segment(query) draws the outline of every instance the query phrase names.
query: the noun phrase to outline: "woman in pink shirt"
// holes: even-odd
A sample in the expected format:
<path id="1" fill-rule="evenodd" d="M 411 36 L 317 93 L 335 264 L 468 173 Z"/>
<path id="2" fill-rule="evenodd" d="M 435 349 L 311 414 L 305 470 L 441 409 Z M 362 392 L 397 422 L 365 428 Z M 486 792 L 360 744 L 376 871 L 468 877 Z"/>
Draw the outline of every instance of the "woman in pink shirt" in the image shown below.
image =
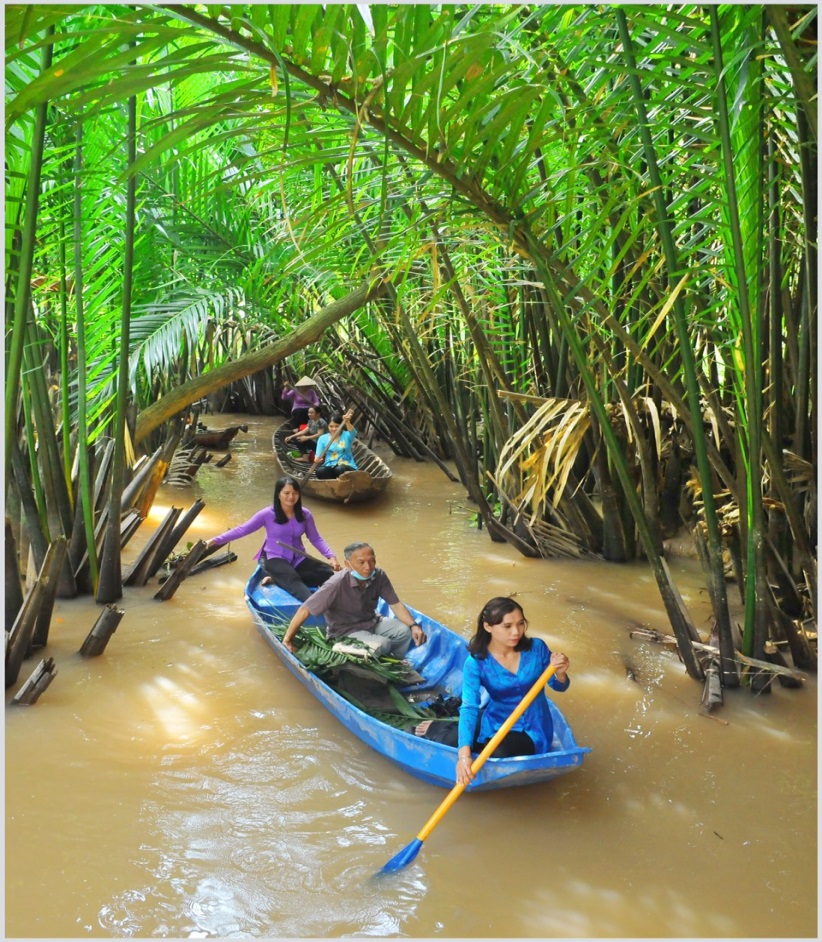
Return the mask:
<path id="1" fill-rule="evenodd" d="M 319 533 L 311 511 L 302 506 L 300 486 L 296 479 L 289 475 L 278 479 L 275 485 L 273 504 L 255 513 L 248 521 L 208 541 L 208 548 L 217 547 L 261 529 L 265 529 L 265 541 L 255 557 L 266 574 L 262 584 L 274 583 L 302 602 L 311 594 L 311 587 L 317 587 L 342 568 L 332 550 Z M 304 535 L 329 562 L 325 563 L 307 554 L 304 549 L 302 539 Z"/>
<path id="2" fill-rule="evenodd" d="M 308 411 L 311 406 L 319 407 L 320 403 L 315 382 L 309 376 L 303 376 L 292 387 L 289 383 L 284 384 L 281 399 L 291 404 L 291 416 L 290 421 L 296 430 L 302 425 L 308 423 Z"/>

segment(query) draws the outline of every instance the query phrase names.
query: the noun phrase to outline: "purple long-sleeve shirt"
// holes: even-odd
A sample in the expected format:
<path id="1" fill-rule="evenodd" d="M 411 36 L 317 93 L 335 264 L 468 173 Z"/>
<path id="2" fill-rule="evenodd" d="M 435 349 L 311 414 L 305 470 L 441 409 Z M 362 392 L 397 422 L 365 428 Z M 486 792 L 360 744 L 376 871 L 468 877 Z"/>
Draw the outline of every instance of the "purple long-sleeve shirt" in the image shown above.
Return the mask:
<path id="1" fill-rule="evenodd" d="M 312 406 L 316 407 L 320 405 L 319 396 L 314 386 L 307 387 L 294 387 L 284 390 L 281 395 L 283 401 L 290 402 L 292 411 L 299 408 L 307 408 Z"/>
<path id="2" fill-rule="evenodd" d="M 319 533 L 312 514 L 306 507 L 302 509 L 304 518 L 302 522 L 293 517 L 283 524 L 276 522 L 274 508 L 269 506 L 257 512 L 246 522 L 214 538 L 214 546 L 221 546 L 233 540 L 238 539 L 264 527 L 266 533 L 265 542 L 254 558 L 258 560 L 264 550 L 267 558 L 280 557 L 296 568 L 306 558 L 283 547 L 278 541 L 300 549 L 304 548 L 302 538 L 304 534 L 308 539 L 325 558 L 331 559 L 335 554 Z"/>

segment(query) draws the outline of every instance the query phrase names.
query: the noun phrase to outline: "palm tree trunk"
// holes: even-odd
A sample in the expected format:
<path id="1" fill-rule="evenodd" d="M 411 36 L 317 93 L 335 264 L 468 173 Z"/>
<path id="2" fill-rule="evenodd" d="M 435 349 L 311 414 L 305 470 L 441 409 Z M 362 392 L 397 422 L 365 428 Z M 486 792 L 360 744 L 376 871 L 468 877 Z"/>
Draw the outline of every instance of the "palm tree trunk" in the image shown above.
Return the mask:
<path id="1" fill-rule="evenodd" d="M 12 467 L 13 481 L 16 486 L 23 514 L 28 532 L 28 537 L 34 558 L 35 564 L 38 568 L 43 564 L 49 543 L 48 539 L 45 533 L 35 497 L 31 489 L 31 477 L 16 436 L 11 442 L 11 449 L 10 462 Z"/>
<path id="2" fill-rule="evenodd" d="M 689 676 L 700 681 L 704 680 L 704 672 L 691 642 L 699 640 L 699 636 L 685 605 L 672 580 L 666 563 L 656 551 L 654 539 L 638 498 L 625 456 L 611 426 L 607 412 L 580 338 L 554 282 L 549 268 L 542 260 L 538 242 L 528 233 L 530 252 L 550 299 L 554 314 L 567 340 L 594 414 L 597 420 L 622 486 L 624 495 L 636 524 L 647 557 L 655 578 Z"/>
<path id="3" fill-rule="evenodd" d="M 31 153 L 26 191 L 25 212 L 19 257 L 19 264 L 14 302 L 14 320 L 9 333 L 9 351 L 6 364 L 5 391 L 5 481 L 9 482 L 11 463 L 11 438 L 17 436 L 17 407 L 26 334 L 25 326 L 28 319 L 40 189 L 48 103 L 44 103 L 36 109 L 32 136 Z M 52 65 L 53 45 L 47 41 L 43 47 L 41 72 L 46 72 Z M 49 36 L 54 34 L 54 26 L 48 29 Z"/>
<path id="4" fill-rule="evenodd" d="M 5 599 L 5 627 L 6 633 L 10 631 L 24 601 L 23 586 L 19 565 L 17 545 L 10 521 L 6 518 L 5 526 L 4 563 L 4 569 L 5 581 L 4 585 Z"/>
<path id="5" fill-rule="evenodd" d="M 717 7 L 708 7 L 714 51 L 714 66 L 717 85 L 717 107 L 725 175 L 726 196 L 734 259 L 738 301 L 742 326 L 744 355 L 746 363 L 744 372 L 747 440 L 747 455 L 737 465 L 745 470 L 747 531 L 746 625 L 743 640 L 743 653 L 761 660 L 765 658 L 764 646 L 767 636 L 766 569 L 764 563 L 764 537 L 765 525 L 762 495 L 762 425 L 761 332 L 759 328 L 758 311 L 752 311 L 749 303 L 748 282 L 737 198 L 737 191 L 725 84 L 720 24 Z M 738 439 L 740 447 L 745 447 L 744 439 Z"/>
<path id="6" fill-rule="evenodd" d="M 97 603 L 112 603 L 122 597 L 121 540 L 121 518 L 122 492 L 125 482 L 126 418 L 129 390 L 129 345 L 134 253 L 134 240 L 136 224 L 136 176 L 129 171 L 136 158 L 137 150 L 136 97 L 131 96 L 128 105 L 127 163 L 125 238 L 123 270 L 123 301 L 119 337 L 117 403 L 114 424 L 114 450 L 108 504 L 106 531 L 101 560 L 100 577 L 96 597 Z"/>
<path id="7" fill-rule="evenodd" d="M 142 441 L 149 433 L 201 397 L 217 391 L 228 384 L 274 364 L 317 341 L 328 327 L 358 310 L 370 301 L 386 295 L 393 287 L 389 280 L 376 276 L 367 283 L 325 306 L 285 337 L 214 368 L 206 374 L 185 382 L 139 413 L 136 425 L 135 443 Z"/>
<path id="8" fill-rule="evenodd" d="M 679 275 L 683 270 L 678 258 L 672 231 L 672 223 L 664 199 L 662 185 L 646 107 L 638 76 L 638 70 L 624 9 L 617 7 L 615 12 L 624 54 L 629 71 L 629 80 L 657 215 L 657 228 L 664 248 L 670 290 L 674 291 Z M 720 639 L 724 632 L 727 642 L 730 638 L 730 624 L 725 587 L 721 545 L 704 429 L 700 421 L 693 424 L 693 440 L 702 489 L 704 512 L 708 533 L 708 545 L 711 569 L 708 588 L 714 590 L 711 599 Z M 672 306 L 686 386 L 692 415 L 701 415 L 699 387 L 682 295 L 678 293 Z M 733 684 L 733 678 L 729 671 L 723 679 Z"/>
<path id="9" fill-rule="evenodd" d="M 69 555 L 76 575 L 79 570 L 81 560 L 87 552 L 87 570 L 92 592 L 96 592 L 99 581 L 99 566 L 95 535 L 95 499 L 92 487 L 92 472 L 88 442 L 87 408 L 85 392 L 87 381 L 84 298 L 83 249 L 82 161 L 83 121 L 78 119 L 76 130 L 76 142 L 73 171 L 73 241 L 75 318 L 77 338 L 77 385 L 79 390 L 77 409 L 77 446 L 78 452 L 79 498 L 84 534 L 84 540 L 74 532 Z"/>

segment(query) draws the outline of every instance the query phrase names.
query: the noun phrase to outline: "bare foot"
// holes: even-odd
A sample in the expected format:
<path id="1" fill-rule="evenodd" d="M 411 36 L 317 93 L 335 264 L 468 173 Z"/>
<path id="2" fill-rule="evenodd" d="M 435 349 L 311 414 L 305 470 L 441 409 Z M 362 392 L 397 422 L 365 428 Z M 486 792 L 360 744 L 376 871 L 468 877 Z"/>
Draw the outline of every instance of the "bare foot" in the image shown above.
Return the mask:
<path id="1" fill-rule="evenodd" d="M 415 727 L 415 735 L 420 736 L 424 736 L 431 724 L 433 720 L 425 720 Z"/>
<path id="2" fill-rule="evenodd" d="M 261 581 L 261 586 L 266 586 L 272 584 L 273 584 L 273 579 L 269 576 L 265 576 Z"/>

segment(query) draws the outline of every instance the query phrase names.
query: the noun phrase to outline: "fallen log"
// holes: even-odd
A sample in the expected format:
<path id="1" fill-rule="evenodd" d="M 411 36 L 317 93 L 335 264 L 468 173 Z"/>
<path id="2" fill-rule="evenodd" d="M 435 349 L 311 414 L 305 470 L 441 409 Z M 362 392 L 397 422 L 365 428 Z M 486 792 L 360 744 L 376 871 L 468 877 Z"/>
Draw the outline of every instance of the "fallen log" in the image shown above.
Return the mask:
<path id="1" fill-rule="evenodd" d="M 199 446 L 209 448 L 213 448 L 221 450 L 228 448 L 231 442 L 237 435 L 239 431 L 248 432 L 248 425 L 244 424 L 239 426 L 233 426 L 223 429 L 210 429 L 204 428 L 195 432 L 194 439 L 194 443 Z"/>
<path id="2" fill-rule="evenodd" d="M 104 651 L 112 635 L 118 626 L 126 611 L 117 608 L 112 604 L 107 604 L 103 611 L 87 636 L 79 650 L 80 655 L 84 657 L 96 657 Z"/>
<path id="3" fill-rule="evenodd" d="M 165 479 L 166 485 L 183 486 L 190 486 L 202 464 L 211 462 L 213 455 L 204 448 L 199 446 L 191 446 L 187 448 L 182 447 L 176 451 L 169 465 Z"/>
<path id="4" fill-rule="evenodd" d="M 741 664 L 761 671 L 768 672 L 793 678 L 801 683 L 807 679 L 807 675 L 797 669 L 746 656 L 737 650 L 734 652 L 736 661 Z M 677 639 L 672 635 L 668 635 L 653 629 L 642 628 L 629 630 L 629 636 L 677 647 Z M 695 651 L 707 654 L 717 659 L 721 656 L 719 648 L 711 645 L 697 642 L 691 642 Z"/>
<path id="5" fill-rule="evenodd" d="M 35 703 L 50 684 L 58 672 L 54 665 L 54 658 L 48 658 L 41 661 L 11 701 L 11 704 L 30 705 Z"/>
<path id="6" fill-rule="evenodd" d="M 237 554 L 232 551 L 228 551 L 219 556 L 215 556 L 206 560 L 201 555 L 201 560 L 188 574 L 189 577 L 196 575 L 214 568 L 236 561 L 238 558 Z M 172 572 L 170 571 L 164 575 L 161 575 L 158 581 L 161 585 L 170 578 Z"/>
<path id="7" fill-rule="evenodd" d="M 165 601 L 172 597 L 176 590 L 202 556 L 207 547 L 206 541 L 201 540 L 194 544 L 189 553 L 179 561 L 173 572 L 154 596 L 156 600 Z"/>

